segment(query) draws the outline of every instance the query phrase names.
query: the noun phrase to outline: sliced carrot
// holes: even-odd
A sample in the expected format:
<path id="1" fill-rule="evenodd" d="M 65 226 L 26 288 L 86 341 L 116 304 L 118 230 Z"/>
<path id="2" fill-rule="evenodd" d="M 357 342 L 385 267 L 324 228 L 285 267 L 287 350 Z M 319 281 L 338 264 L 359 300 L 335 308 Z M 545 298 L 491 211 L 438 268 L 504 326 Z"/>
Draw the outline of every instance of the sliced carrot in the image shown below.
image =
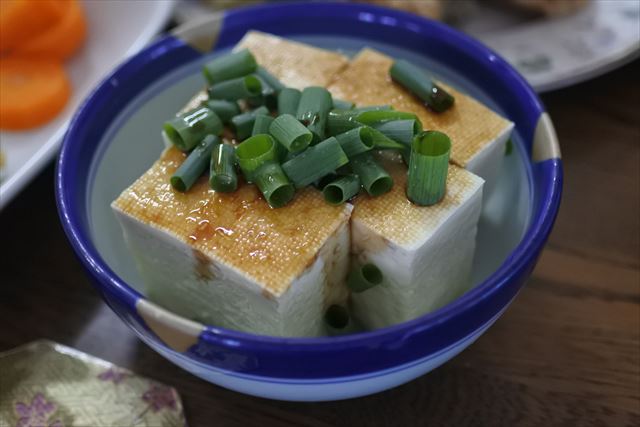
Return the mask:
<path id="1" fill-rule="evenodd" d="M 27 39 L 14 48 L 10 53 L 15 53 L 21 56 L 55 58 L 60 59 L 66 59 L 75 53 L 82 45 L 86 37 L 86 22 L 83 9 L 77 0 L 59 0 L 59 4 L 63 10 L 63 15 L 54 25 L 32 38 Z"/>
<path id="2" fill-rule="evenodd" d="M 62 9 L 56 0 L 0 0 L 0 52 L 5 52 L 16 46 L 22 42 L 51 27 L 62 15 Z"/>
<path id="3" fill-rule="evenodd" d="M 71 90 L 69 81 L 61 63 L 53 60 L 31 59 L 8 56 L 0 59 L 0 128 L 13 130 L 33 128 L 47 122 L 57 115 L 65 106 L 70 96 Z"/>

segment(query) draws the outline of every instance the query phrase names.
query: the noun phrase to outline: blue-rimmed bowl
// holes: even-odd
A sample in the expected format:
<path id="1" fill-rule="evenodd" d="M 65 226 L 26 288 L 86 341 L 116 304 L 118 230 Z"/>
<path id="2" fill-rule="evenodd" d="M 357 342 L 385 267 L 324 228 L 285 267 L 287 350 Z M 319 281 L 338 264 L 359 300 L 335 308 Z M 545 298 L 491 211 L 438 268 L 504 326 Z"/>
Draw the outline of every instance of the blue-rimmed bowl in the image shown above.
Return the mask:
<path id="1" fill-rule="evenodd" d="M 559 150 L 552 124 L 533 90 L 507 63 L 483 45 L 442 24 L 397 11 L 356 4 L 300 3 L 271 5 L 238 10 L 185 27 L 160 40 L 128 60 L 103 81 L 76 114 L 66 136 L 58 162 L 56 196 L 63 226 L 74 248 L 107 303 L 148 345 L 179 366 L 213 383 L 249 394 L 287 400 L 330 400 L 359 396 L 391 388 L 428 372 L 460 352 L 483 333 L 507 307 L 530 274 L 553 225 L 561 198 L 562 172 Z M 162 122 L 173 114 L 203 84 L 198 70 L 207 57 L 229 49 L 251 28 L 350 52 L 367 45 L 427 66 L 438 76 L 475 96 L 515 122 L 514 153 L 506 158 L 495 197 L 486 203 L 479 229 L 477 257 L 474 267 L 474 288 L 459 299 L 437 311 L 393 327 L 341 337 L 309 338 L 279 338 L 254 335 L 200 324 L 175 315 L 145 299 L 140 290 L 140 282 L 108 204 L 155 160 L 161 151 L 158 133 Z"/>

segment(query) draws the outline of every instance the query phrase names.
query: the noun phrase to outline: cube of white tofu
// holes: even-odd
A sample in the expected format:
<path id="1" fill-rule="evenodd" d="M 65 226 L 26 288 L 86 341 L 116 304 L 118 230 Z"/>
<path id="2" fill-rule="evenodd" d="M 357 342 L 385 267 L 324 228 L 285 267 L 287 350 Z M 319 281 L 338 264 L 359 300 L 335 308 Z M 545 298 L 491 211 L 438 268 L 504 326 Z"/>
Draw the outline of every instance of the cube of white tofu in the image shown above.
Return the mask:
<path id="1" fill-rule="evenodd" d="M 415 113 L 421 120 L 425 129 L 437 130 L 448 134 L 452 141 L 451 162 L 480 176 L 486 181 L 484 192 L 488 196 L 493 188 L 504 158 L 505 144 L 509 137 L 513 128 L 513 123 L 505 119 L 474 99 L 442 83 L 438 83 L 455 97 L 455 102 L 452 108 L 442 113 L 432 112 L 417 98 L 390 79 L 389 71 L 394 59 L 372 49 L 363 49 L 335 78 L 329 89 L 334 97 L 354 102 L 359 106 L 391 104 L 396 110 Z"/>
<path id="2" fill-rule="evenodd" d="M 351 221 L 352 227 L 352 248 L 355 264 L 373 263 L 383 272 L 384 280 L 382 284 L 351 296 L 352 309 L 357 319 L 367 328 L 378 328 L 395 324 L 412 319 L 443 306 L 466 291 L 470 285 L 470 275 L 475 248 L 477 225 L 481 209 L 483 180 L 464 169 L 451 165 L 448 174 L 446 195 L 440 203 L 427 207 L 418 207 L 406 199 L 406 168 L 403 164 L 386 160 L 384 164 L 394 180 L 394 186 L 388 194 L 374 198 L 362 195 L 356 199 Z"/>
<path id="3" fill-rule="evenodd" d="M 169 178 L 186 156 L 174 148 L 168 148 L 156 163 L 113 202 L 112 207 L 122 226 L 126 240 L 137 262 L 149 299 L 176 313 L 208 324 L 255 333 L 276 336 L 317 336 L 325 333 L 324 312 L 331 304 L 346 304 L 347 293 L 344 284 L 349 264 L 350 235 L 349 230 L 350 204 L 337 207 L 327 204 L 318 190 L 308 188 L 298 192 L 293 202 L 283 208 L 273 209 L 268 206 L 255 186 L 242 184 L 236 192 L 227 194 L 217 193 L 209 188 L 207 177 L 202 177 L 186 194 L 176 192 L 170 187 Z"/>

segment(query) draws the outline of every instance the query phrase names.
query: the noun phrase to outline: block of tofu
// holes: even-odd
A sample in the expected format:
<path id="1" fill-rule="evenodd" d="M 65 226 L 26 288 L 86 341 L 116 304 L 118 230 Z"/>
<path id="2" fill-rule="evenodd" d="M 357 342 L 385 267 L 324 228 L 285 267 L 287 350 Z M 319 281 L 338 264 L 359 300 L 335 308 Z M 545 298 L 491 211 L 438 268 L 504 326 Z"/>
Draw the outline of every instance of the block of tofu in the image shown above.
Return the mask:
<path id="1" fill-rule="evenodd" d="M 454 106 L 444 113 L 435 113 L 426 108 L 420 100 L 392 81 L 389 75 L 389 69 L 393 63 L 393 59 L 379 52 L 368 48 L 362 50 L 343 71 L 338 74 L 329 88 L 334 97 L 355 102 L 358 106 L 390 104 L 397 110 L 415 113 L 421 120 L 425 129 L 439 130 L 449 135 L 452 141 L 451 163 L 464 168 L 483 178 L 486 182 L 484 193 L 488 195 L 494 187 L 504 156 L 505 144 L 509 137 L 513 128 L 513 124 L 472 98 L 444 84 L 439 83 L 456 98 Z"/>
<path id="2" fill-rule="evenodd" d="M 233 50 L 237 50 L 246 48 L 250 50 L 256 59 L 257 63 L 265 68 L 273 75 L 288 86 L 302 90 L 309 86 L 328 86 L 340 71 L 346 67 L 349 61 L 347 57 L 339 53 L 315 47 L 258 31 L 249 31 L 240 41 Z M 205 90 L 199 93 L 185 106 L 185 110 L 197 107 L 202 101 L 206 100 L 208 96 Z"/>
<path id="3" fill-rule="evenodd" d="M 347 204 L 337 207 L 325 203 L 320 192 L 310 188 L 298 192 L 293 202 L 281 209 L 270 209 L 255 186 L 243 184 L 235 193 L 223 194 L 210 190 L 206 176 L 202 178 L 186 193 L 179 193 L 171 189 L 169 178 L 186 156 L 174 148 L 168 148 L 154 165 L 115 200 L 112 205 L 145 283 L 147 295 L 151 300 L 181 315 L 209 324 L 261 334 L 277 336 L 316 336 L 324 333 L 323 315 L 328 306 L 335 303 L 345 304 L 347 296 L 344 283 L 349 263 L 349 218 L 353 206 Z"/>
<path id="4" fill-rule="evenodd" d="M 384 283 L 360 293 L 351 294 L 352 311 L 365 328 L 372 329 L 387 326 L 409 320 L 441 307 L 462 294 L 469 288 L 470 275 L 475 248 L 477 225 L 481 209 L 483 181 L 480 177 L 454 165 L 449 166 L 446 195 L 440 203 L 427 207 L 417 207 L 406 198 L 406 165 L 386 159 L 384 165 L 394 179 L 394 185 L 390 193 L 374 198 L 361 194 L 355 201 L 351 222 L 352 252 L 356 262 L 361 263 L 371 262 L 380 268 L 384 276 Z"/>

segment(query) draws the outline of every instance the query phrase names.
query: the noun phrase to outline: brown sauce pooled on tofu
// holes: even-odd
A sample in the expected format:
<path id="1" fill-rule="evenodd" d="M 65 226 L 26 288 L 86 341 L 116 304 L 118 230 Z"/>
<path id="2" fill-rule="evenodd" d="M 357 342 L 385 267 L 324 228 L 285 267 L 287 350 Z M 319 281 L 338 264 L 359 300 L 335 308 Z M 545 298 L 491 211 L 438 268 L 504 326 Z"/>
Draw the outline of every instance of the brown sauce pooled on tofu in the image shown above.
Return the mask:
<path id="1" fill-rule="evenodd" d="M 287 289 L 292 279 L 300 275 L 315 258 L 319 249 L 350 214 L 346 205 L 336 207 L 325 203 L 320 192 L 312 188 L 306 188 L 298 192 L 292 202 L 283 208 L 271 209 L 255 186 L 241 183 L 237 191 L 232 193 L 218 193 L 210 189 L 206 175 L 200 178 L 187 193 L 179 193 L 171 188 L 169 178 L 185 158 L 185 154 L 174 148 L 168 148 L 153 166 L 114 202 L 115 207 L 145 223 L 164 230 L 202 253 L 246 273 L 274 296 L 278 296 Z"/>

